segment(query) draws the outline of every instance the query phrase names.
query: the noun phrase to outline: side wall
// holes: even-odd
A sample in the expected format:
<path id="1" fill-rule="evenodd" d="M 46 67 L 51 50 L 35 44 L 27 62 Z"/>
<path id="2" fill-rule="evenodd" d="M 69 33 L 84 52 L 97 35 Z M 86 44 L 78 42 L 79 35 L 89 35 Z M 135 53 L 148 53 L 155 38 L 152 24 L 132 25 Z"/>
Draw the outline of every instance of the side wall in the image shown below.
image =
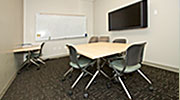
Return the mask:
<path id="1" fill-rule="evenodd" d="M 16 75 L 18 69 L 17 65 L 18 66 L 16 57 L 12 51 L 17 45 L 18 44 L 22 43 L 23 39 L 23 0 L 0 0 L 0 36 L 1 34 L 0 39 L 0 99 L 7 89 L 11 82 L 12 82 Z"/>
<path id="2" fill-rule="evenodd" d="M 146 62 L 164 66 L 165 67 L 171 67 L 177 69 L 179 68 L 179 26 L 180 28 L 179 21 L 179 0 L 172 0 L 174 1 L 168 0 L 148 0 L 149 2 L 149 27 L 145 29 L 124 30 L 123 31 L 109 32 L 107 30 L 107 22 L 108 22 L 106 14 L 108 11 L 114 9 L 132 2 L 136 1 L 138 0 L 96 0 L 94 3 L 94 34 L 99 35 L 110 35 L 112 39 L 116 37 L 126 37 L 129 39 L 129 43 L 135 42 L 136 41 L 147 40 L 148 44 L 146 49 L 146 53 L 145 60 Z"/>
<path id="3" fill-rule="evenodd" d="M 89 36 L 93 34 L 93 0 L 24 0 L 24 43 L 30 42 L 33 43 L 41 43 L 35 41 L 35 15 L 40 12 L 43 13 L 48 13 L 73 14 L 82 14 L 86 16 L 87 18 L 87 31 Z M 45 58 L 49 58 L 67 55 L 67 49 L 65 48 L 65 44 L 67 43 L 78 44 L 87 43 L 88 39 L 88 38 L 77 38 L 73 39 L 57 40 L 50 41 L 46 41 L 46 43 L 43 50 L 43 57 Z"/>

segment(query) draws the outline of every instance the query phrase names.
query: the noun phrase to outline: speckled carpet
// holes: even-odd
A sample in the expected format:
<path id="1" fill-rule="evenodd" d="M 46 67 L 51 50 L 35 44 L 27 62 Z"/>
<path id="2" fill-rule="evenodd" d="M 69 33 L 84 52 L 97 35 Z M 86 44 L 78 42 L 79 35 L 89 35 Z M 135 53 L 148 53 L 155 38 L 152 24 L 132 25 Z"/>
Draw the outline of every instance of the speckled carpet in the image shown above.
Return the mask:
<path id="1" fill-rule="evenodd" d="M 81 79 L 79 83 L 76 86 L 73 91 L 73 95 L 70 96 L 66 93 L 69 91 L 70 87 L 80 72 L 77 70 L 74 71 L 71 78 L 68 77 L 63 83 L 61 80 L 64 73 L 69 67 L 68 62 L 69 62 L 69 58 L 67 57 L 63 57 L 65 58 L 62 58 L 51 60 L 46 61 L 46 65 L 41 65 L 41 69 L 37 71 L 35 65 L 31 65 L 29 70 L 23 70 L 21 74 L 16 77 L 14 81 L 11 85 L 8 90 L 3 97 L 2 100 L 128 100 L 128 99 L 124 91 L 119 83 L 113 84 L 112 82 L 111 88 L 108 89 L 106 86 L 108 79 L 104 78 L 101 74 L 95 79 L 96 81 L 97 82 L 92 84 L 88 91 L 89 95 L 89 97 L 85 99 L 83 96 L 85 86 L 91 77 L 87 76 Z M 178 100 L 179 98 L 179 77 L 178 73 L 175 73 L 155 68 L 147 66 L 144 66 L 141 68 L 144 73 L 152 80 L 154 88 L 154 91 L 149 91 L 148 86 L 149 86 L 147 82 L 136 72 L 125 76 L 127 77 L 124 81 L 124 82 L 129 90 L 133 98 L 133 100 Z M 110 74 L 111 70 L 111 69 L 106 66 L 105 67 L 105 71 Z"/>

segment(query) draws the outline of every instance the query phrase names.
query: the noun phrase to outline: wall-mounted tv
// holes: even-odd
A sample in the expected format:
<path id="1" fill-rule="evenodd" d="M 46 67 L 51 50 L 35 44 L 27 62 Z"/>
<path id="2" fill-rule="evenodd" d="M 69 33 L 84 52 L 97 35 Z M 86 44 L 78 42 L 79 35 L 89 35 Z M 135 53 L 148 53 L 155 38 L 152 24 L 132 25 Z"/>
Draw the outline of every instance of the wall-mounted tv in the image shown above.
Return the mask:
<path id="1" fill-rule="evenodd" d="M 140 1 L 136 3 L 130 5 L 116 10 L 108 13 L 109 27 L 109 31 L 114 31 L 130 29 L 142 28 L 146 28 L 148 25 L 148 19 L 147 12 L 148 14 L 147 4 L 147 0 L 144 0 Z"/>

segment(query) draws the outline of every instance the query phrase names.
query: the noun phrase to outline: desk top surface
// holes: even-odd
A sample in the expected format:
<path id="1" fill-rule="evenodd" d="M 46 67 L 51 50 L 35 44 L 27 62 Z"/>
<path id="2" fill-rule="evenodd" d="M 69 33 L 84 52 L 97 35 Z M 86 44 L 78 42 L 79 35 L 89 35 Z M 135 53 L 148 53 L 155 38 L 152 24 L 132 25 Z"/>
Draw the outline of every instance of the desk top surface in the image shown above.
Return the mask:
<path id="1" fill-rule="evenodd" d="M 75 46 L 77 50 L 78 53 L 87 57 L 92 58 L 90 59 L 95 59 L 103 57 L 108 56 L 115 54 L 120 53 L 126 50 L 126 49 L 130 44 L 114 43 L 99 42 L 97 43 L 93 43 L 85 44 L 77 45 Z"/>
<path id="2" fill-rule="evenodd" d="M 40 50 L 40 45 L 33 45 L 29 46 L 22 46 L 14 49 L 13 51 L 14 53 L 21 52 L 25 52 L 29 51 Z"/>

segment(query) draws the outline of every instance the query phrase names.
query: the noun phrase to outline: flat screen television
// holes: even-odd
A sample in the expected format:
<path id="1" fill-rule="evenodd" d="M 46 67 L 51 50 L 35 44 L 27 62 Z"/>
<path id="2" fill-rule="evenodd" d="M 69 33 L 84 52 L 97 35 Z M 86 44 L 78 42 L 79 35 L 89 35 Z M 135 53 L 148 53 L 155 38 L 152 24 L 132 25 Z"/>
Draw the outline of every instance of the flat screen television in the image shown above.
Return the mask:
<path id="1" fill-rule="evenodd" d="M 147 0 L 144 0 L 140 1 L 136 3 L 130 5 L 116 10 L 108 13 L 109 27 L 109 31 L 114 31 L 130 29 L 142 28 L 146 28 L 148 25 L 148 19 L 147 12 L 148 14 L 147 7 Z"/>

